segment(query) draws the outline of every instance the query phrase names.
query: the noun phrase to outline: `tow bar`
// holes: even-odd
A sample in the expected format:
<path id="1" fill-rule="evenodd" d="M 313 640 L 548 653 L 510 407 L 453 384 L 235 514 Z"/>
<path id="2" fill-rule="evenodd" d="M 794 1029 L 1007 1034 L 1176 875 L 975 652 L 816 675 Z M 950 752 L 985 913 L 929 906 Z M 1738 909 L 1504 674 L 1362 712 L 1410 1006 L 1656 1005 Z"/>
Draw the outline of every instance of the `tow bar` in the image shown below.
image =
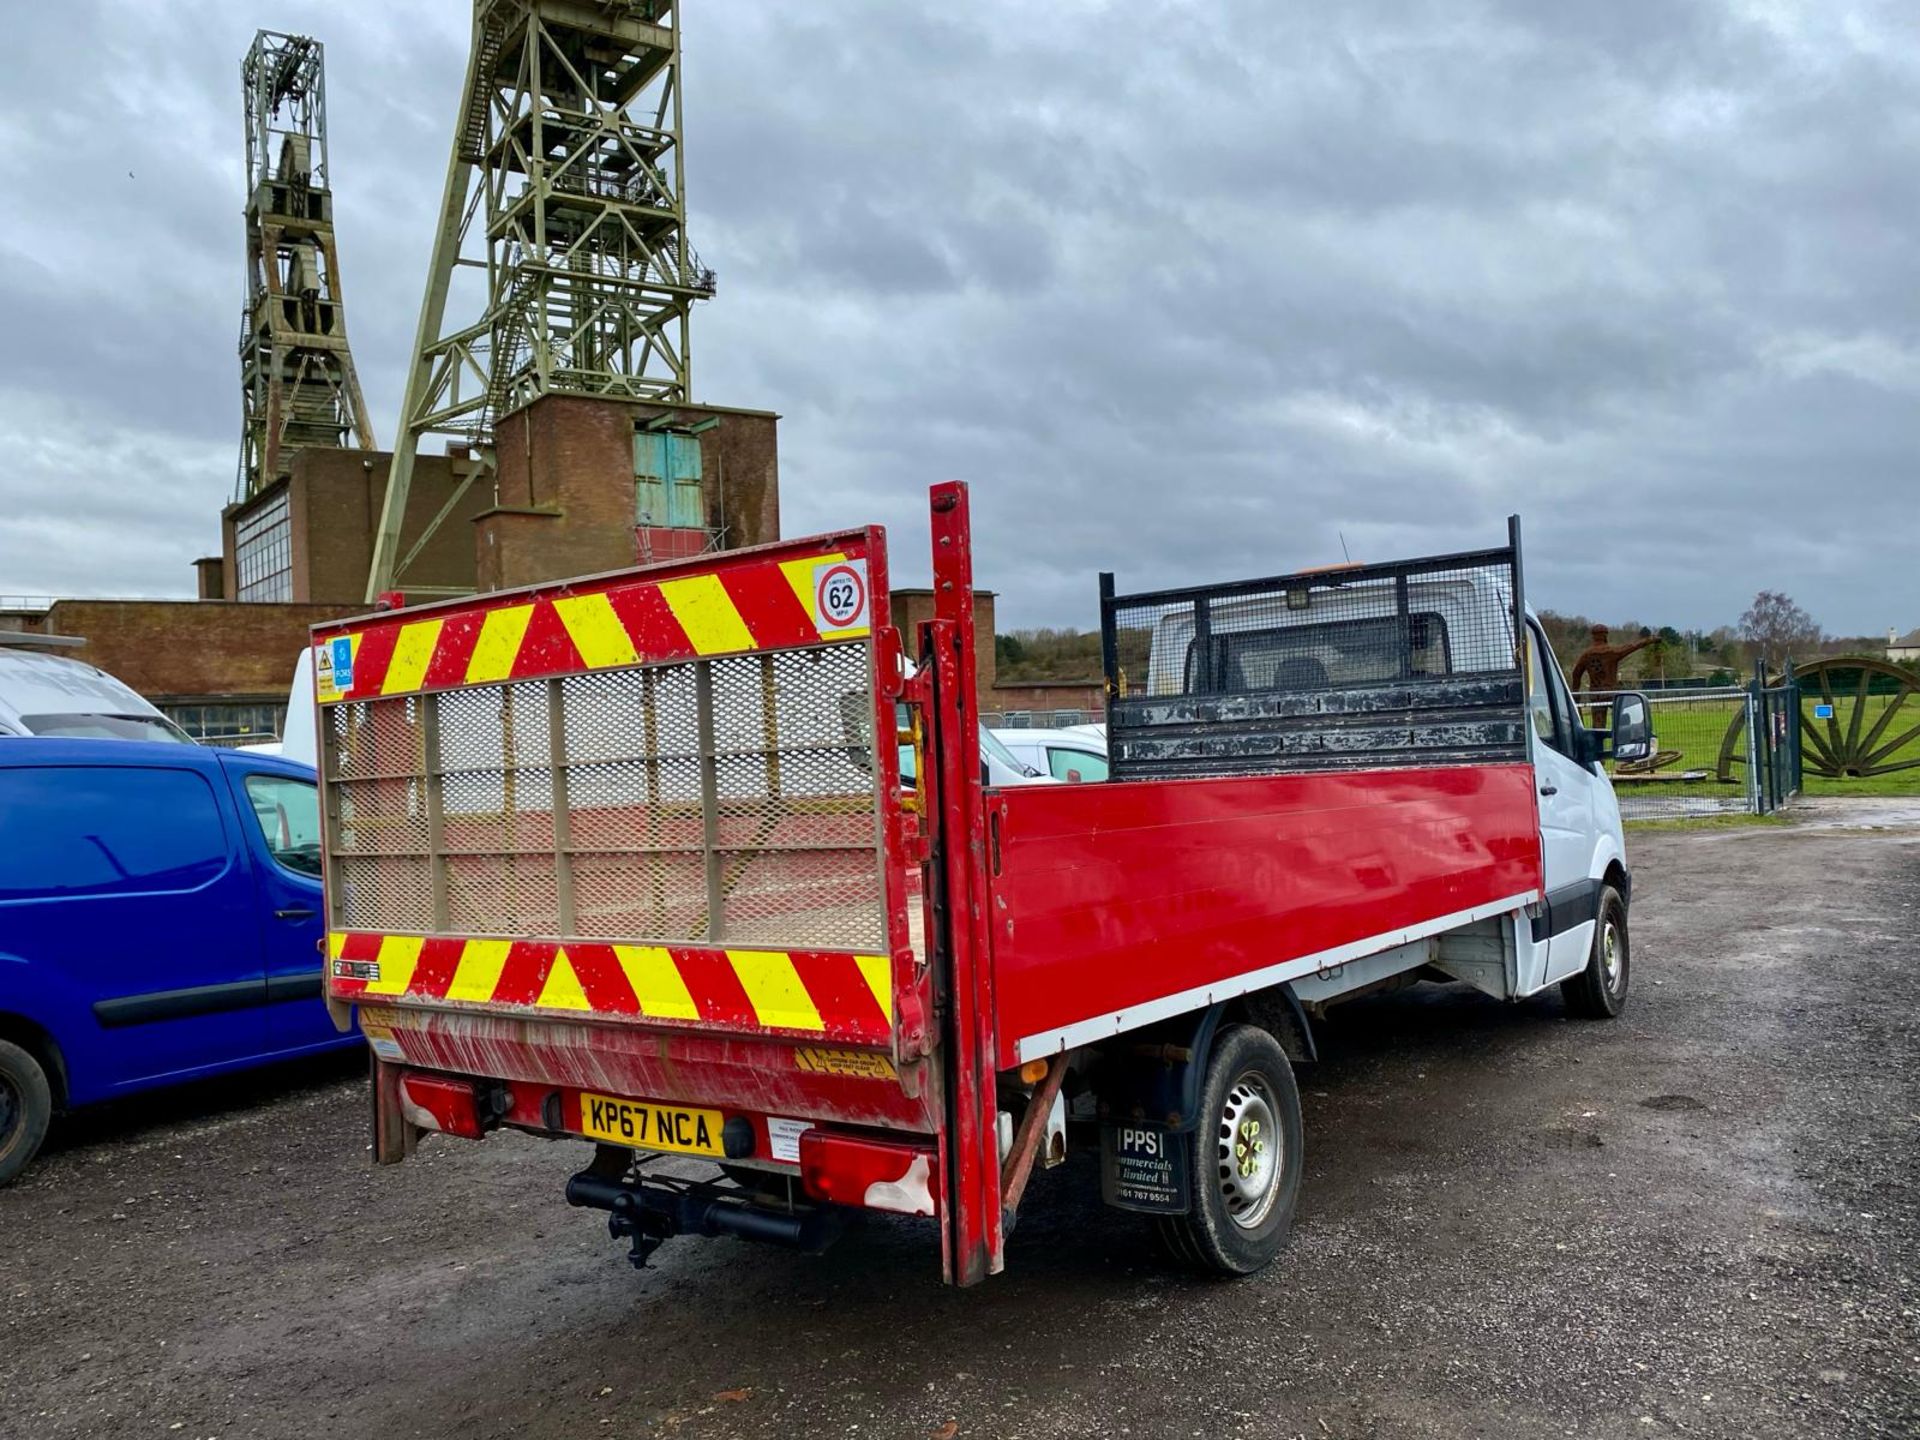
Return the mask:
<path id="1" fill-rule="evenodd" d="M 812 1254 L 824 1250 L 842 1233 L 851 1217 L 843 1206 L 824 1206 L 779 1210 L 758 1204 L 723 1182 L 633 1181 L 588 1170 L 570 1176 L 564 1192 L 569 1205 L 609 1211 L 608 1230 L 613 1239 L 630 1239 L 629 1261 L 637 1268 L 646 1268 L 649 1257 L 666 1240 L 680 1234 L 725 1235 L 774 1244 Z"/>

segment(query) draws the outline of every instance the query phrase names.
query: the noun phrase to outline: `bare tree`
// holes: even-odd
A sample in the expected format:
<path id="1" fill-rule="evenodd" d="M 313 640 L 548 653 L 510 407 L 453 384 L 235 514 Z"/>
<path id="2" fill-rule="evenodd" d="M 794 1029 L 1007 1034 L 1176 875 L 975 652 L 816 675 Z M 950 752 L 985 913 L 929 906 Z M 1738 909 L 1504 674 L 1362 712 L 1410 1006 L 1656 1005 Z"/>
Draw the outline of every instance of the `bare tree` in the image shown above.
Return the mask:
<path id="1" fill-rule="evenodd" d="M 1816 652 L 1823 638 L 1822 628 L 1787 595 L 1780 592 L 1760 591 L 1740 620 L 1740 632 L 1747 642 L 1754 659 L 1770 667 L 1783 667 L 1794 655 L 1806 656 Z"/>

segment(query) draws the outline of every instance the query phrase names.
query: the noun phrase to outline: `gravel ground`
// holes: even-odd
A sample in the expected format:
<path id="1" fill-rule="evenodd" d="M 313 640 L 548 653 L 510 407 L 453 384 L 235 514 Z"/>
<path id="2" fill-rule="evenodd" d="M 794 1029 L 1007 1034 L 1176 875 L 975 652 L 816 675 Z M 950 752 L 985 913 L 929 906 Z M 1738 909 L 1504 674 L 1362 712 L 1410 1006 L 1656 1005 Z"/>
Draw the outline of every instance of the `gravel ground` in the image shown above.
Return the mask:
<path id="1" fill-rule="evenodd" d="M 911 1223 L 875 1221 L 816 1259 L 723 1242 L 675 1241 L 644 1276 L 629 1272 L 596 1213 L 565 1208 L 559 1189 L 585 1148 L 502 1135 L 481 1146 L 433 1138 L 407 1166 L 367 1167 L 361 1085 L 349 1066 L 283 1071 L 73 1119 L 38 1165 L 0 1200 L 0 1434 L 7 1437 L 818 1436 L 1848 1436 L 1920 1434 L 1920 1035 L 1911 998 L 1920 961 L 1920 829 L 1856 829 L 1828 810 L 1816 825 L 1635 836 L 1634 996 L 1620 1022 L 1568 1022 L 1553 995 L 1512 1007 L 1431 985 L 1337 1011 L 1303 1080 L 1310 1163 L 1292 1249 L 1266 1274 L 1237 1284 L 1202 1282 L 1163 1269 L 1140 1222 L 1099 1208 L 1090 1156 L 1038 1178 L 1003 1275 L 968 1293 L 942 1289 L 930 1236 Z"/>

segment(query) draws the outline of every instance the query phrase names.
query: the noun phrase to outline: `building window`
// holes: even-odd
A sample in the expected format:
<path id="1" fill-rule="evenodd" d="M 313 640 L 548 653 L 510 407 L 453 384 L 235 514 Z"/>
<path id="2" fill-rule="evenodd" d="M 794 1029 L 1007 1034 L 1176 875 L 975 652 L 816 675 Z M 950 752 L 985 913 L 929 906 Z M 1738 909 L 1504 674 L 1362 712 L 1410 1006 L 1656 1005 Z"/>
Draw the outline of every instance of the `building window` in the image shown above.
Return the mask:
<path id="1" fill-rule="evenodd" d="M 160 707 L 170 720 L 195 739 L 205 743 L 247 744 L 273 740 L 279 737 L 284 720 L 285 706 L 271 702 L 209 702 L 165 705 Z"/>
<path id="2" fill-rule="evenodd" d="M 289 496 L 284 491 L 236 520 L 235 549 L 237 575 L 237 600 L 260 602 L 292 600 Z"/>
<path id="3" fill-rule="evenodd" d="M 702 492 L 702 465 L 699 439 L 691 434 L 638 430 L 635 435 L 636 525 L 652 528 L 705 528 L 706 516 Z"/>

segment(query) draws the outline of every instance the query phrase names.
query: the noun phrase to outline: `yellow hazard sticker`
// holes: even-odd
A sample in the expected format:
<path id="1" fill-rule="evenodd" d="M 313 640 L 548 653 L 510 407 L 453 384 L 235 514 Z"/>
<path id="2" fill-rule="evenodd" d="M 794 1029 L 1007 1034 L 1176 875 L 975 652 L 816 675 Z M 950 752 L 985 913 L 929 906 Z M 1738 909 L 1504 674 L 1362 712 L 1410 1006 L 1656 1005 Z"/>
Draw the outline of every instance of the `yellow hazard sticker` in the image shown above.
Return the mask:
<path id="1" fill-rule="evenodd" d="M 889 1059 L 884 1055 L 852 1050 L 803 1047 L 794 1051 L 796 1068 L 808 1072 L 856 1078 L 892 1080 L 897 1078 L 897 1072 Z"/>
<path id="2" fill-rule="evenodd" d="M 331 637 L 314 643 L 314 674 L 317 697 L 322 704 L 337 701 L 354 688 L 354 660 L 359 644 L 359 636 L 355 634 Z"/>
<path id="3" fill-rule="evenodd" d="M 360 1028 L 370 1047 L 376 1055 L 385 1060 L 396 1061 L 404 1059 L 404 1052 L 391 1027 L 382 1021 L 369 1019 L 363 1012 L 361 1019 Z"/>

